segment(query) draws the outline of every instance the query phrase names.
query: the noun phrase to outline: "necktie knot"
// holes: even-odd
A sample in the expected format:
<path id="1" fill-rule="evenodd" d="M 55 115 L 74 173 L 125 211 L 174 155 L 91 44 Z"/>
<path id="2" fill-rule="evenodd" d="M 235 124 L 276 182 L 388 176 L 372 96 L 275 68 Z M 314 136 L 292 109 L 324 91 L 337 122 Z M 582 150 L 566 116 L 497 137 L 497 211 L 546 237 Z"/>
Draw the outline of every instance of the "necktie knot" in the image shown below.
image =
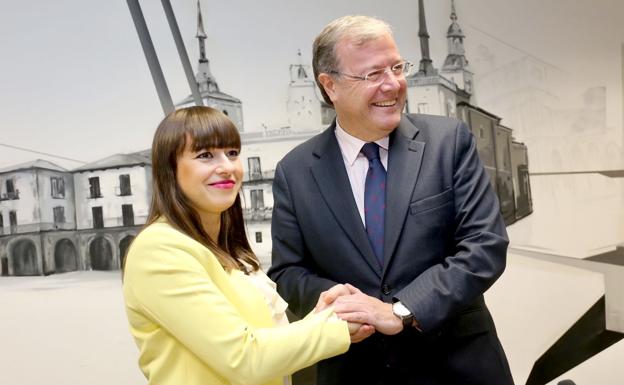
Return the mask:
<path id="1" fill-rule="evenodd" d="M 379 147 L 377 143 L 371 142 L 367 142 L 369 143 L 365 143 L 360 152 L 367 158 L 369 162 L 373 161 L 375 159 L 380 159 L 379 151 Z"/>

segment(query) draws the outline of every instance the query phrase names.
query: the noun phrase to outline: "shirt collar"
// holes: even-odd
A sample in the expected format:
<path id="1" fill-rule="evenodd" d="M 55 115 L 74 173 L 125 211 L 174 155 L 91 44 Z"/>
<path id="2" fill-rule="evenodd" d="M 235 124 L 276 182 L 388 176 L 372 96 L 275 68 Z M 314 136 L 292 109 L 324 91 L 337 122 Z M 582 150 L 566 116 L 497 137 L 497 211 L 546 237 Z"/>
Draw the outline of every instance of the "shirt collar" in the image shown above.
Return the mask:
<path id="1" fill-rule="evenodd" d="M 344 130 L 339 124 L 338 120 L 336 120 L 336 128 L 335 133 L 344 158 L 348 164 L 353 165 L 359 154 L 361 149 L 366 142 L 358 138 L 353 136 Z M 388 151 L 389 143 L 389 136 L 385 136 L 375 141 L 383 150 Z"/>

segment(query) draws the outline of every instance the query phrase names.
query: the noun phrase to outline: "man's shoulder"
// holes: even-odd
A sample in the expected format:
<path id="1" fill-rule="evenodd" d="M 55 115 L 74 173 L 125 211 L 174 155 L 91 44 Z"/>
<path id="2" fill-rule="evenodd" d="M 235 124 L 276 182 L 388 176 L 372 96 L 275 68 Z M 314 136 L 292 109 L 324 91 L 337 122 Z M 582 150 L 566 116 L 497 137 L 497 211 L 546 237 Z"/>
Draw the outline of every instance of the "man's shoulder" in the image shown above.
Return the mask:
<path id="1" fill-rule="evenodd" d="M 292 149 L 284 156 L 280 162 L 283 165 L 293 163 L 298 163 L 305 162 L 305 160 L 311 158 L 316 150 L 324 145 L 329 138 L 328 136 L 333 129 L 330 127 L 299 144 Z"/>
<path id="2" fill-rule="evenodd" d="M 436 115 L 420 114 L 415 113 L 413 114 L 404 114 L 405 118 L 420 130 L 426 130 L 426 131 L 443 129 L 444 130 L 455 130 L 462 125 L 461 121 L 457 119 L 445 116 Z"/>

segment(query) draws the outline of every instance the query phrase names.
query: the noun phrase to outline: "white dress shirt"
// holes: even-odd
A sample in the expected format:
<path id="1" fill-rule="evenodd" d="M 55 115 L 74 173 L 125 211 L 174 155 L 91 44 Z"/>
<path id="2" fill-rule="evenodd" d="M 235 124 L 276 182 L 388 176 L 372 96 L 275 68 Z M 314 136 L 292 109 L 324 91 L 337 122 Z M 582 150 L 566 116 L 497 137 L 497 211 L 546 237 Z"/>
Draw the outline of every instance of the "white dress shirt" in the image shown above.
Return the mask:
<path id="1" fill-rule="evenodd" d="M 368 160 L 360 151 L 362 147 L 366 142 L 351 135 L 341 128 L 337 120 L 335 133 L 342 155 L 354 198 L 363 224 L 365 225 L 364 200 L 365 184 L 366 177 L 369 166 Z M 374 142 L 379 145 L 380 160 L 383 166 L 387 171 L 389 136 L 386 136 Z"/>

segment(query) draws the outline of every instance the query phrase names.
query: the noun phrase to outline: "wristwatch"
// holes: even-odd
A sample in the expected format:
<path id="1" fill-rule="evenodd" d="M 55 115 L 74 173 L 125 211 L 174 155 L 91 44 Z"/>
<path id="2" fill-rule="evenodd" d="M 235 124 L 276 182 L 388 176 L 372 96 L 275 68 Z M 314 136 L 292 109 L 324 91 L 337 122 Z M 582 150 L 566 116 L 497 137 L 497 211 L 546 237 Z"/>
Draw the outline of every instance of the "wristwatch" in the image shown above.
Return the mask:
<path id="1" fill-rule="evenodd" d="M 393 303 L 392 308 L 393 314 L 401 320 L 403 324 L 404 329 L 412 326 L 414 320 L 414 316 L 400 301 Z"/>

